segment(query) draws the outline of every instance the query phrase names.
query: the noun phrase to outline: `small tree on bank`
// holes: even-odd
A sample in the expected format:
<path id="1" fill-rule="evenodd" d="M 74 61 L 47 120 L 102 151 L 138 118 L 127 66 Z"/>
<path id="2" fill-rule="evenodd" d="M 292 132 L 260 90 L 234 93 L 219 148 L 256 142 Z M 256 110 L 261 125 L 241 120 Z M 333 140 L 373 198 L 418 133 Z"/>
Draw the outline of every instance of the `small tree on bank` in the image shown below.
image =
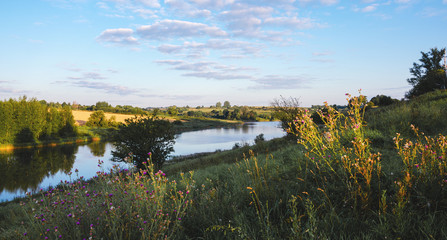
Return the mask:
<path id="1" fill-rule="evenodd" d="M 139 168 L 143 168 L 143 164 L 149 157 L 148 153 L 151 153 L 151 158 L 154 165 L 155 169 L 160 169 L 166 160 L 169 154 L 174 150 L 173 146 L 175 142 L 175 135 L 172 123 L 168 121 L 160 119 L 155 116 L 151 116 L 147 117 L 143 116 L 135 116 L 134 118 L 126 119 L 126 123 L 119 127 L 118 131 L 115 137 L 115 142 L 116 150 L 111 152 L 113 156 L 112 160 L 118 162 L 125 161 L 126 157 L 130 156 L 133 160 L 133 164 Z"/>
<path id="2" fill-rule="evenodd" d="M 445 48 L 439 50 L 436 48 L 432 48 L 428 53 L 421 52 L 422 56 L 419 60 L 422 63 L 413 63 L 413 67 L 409 69 L 412 76 L 406 81 L 414 87 L 411 90 L 405 94 L 405 98 L 410 98 L 421 95 L 425 93 L 433 91 L 439 89 L 446 89 L 447 82 L 447 78 L 445 70 L 441 64 L 442 58 L 444 57 L 446 50 Z"/>
<path id="3" fill-rule="evenodd" d="M 281 125 L 284 130 L 290 129 L 290 125 L 302 111 L 303 110 L 299 107 L 300 105 L 299 99 L 291 97 L 287 99 L 281 96 L 281 98 L 279 99 L 274 99 L 274 100 L 271 104 L 274 110 L 274 117 L 280 120 L 281 121 Z"/>

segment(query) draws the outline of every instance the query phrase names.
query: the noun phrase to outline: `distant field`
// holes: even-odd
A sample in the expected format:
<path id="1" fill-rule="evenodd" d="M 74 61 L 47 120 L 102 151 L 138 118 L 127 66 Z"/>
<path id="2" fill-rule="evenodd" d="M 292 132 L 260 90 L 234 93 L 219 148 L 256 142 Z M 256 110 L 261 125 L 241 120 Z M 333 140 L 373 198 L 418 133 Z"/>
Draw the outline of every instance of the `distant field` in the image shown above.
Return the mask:
<path id="1" fill-rule="evenodd" d="M 87 111 L 77 110 L 73 110 L 72 112 L 75 120 L 79 125 L 83 125 L 87 122 L 89 117 L 93 112 L 94 111 Z M 135 116 L 133 115 L 124 114 L 110 113 L 105 113 L 105 117 L 106 115 L 107 119 L 110 119 L 110 117 L 115 116 L 117 122 L 121 122 L 124 123 L 125 119 L 131 118 Z"/>
<path id="2" fill-rule="evenodd" d="M 72 113 L 77 124 L 79 125 L 83 125 L 87 122 L 89 117 L 95 111 L 76 110 L 72 110 Z M 134 117 L 136 115 L 130 114 L 108 113 L 106 112 L 105 115 L 107 119 L 109 119 L 113 116 L 115 116 L 117 122 L 119 122 L 124 123 L 126 119 Z M 170 121 L 174 121 L 175 119 L 171 117 L 161 116 L 162 117 Z"/>

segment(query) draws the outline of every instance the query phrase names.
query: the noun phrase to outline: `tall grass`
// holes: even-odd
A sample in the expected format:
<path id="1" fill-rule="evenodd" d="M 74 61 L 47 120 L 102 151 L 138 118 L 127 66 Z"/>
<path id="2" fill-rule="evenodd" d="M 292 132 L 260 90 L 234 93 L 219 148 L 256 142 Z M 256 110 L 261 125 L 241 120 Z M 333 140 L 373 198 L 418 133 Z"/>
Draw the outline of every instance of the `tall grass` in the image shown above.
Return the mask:
<path id="1" fill-rule="evenodd" d="M 153 165 L 149 163 L 146 169 L 133 173 L 129 170 L 115 168 L 108 172 L 99 172 L 93 182 L 86 182 L 81 179 L 71 183 L 67 182 L 55 188 L 44 191 L 38 196 L 30 196 L 30 200 L 20 203 L 29 219 L 28 224 L 24 225 L 24 232 L 16 234 L 16 239 L 160 239 L 170 239 L 178 229 L 187 209 L 191 203 L 189 195 L 193 183 L 191 179 L 193 173 L 187 178 L 183 173 L 180 182 L 170 181 L 162 171 L 154 172 Z"/>
<path id="2" fill-rule="evenodd" d="M 415 137 L 410 125 L 414 125 L 422 131 L 430 135 L 441 133 L 443 134 L 447 134 L 447 123 L 445 120 L 447 117 L 447 92 L 444 90 L 438 90 L 416 97 L 410 101 L 402 102 L 384 107 L 369 110 L 366 115 L 366 119 L 368 123 L 368 127 L 380 131 L 387 139 L 387 143 L 392 144 L 392 138 L 398 133 L 405 137 Z"/>
<path id="3" fill-rule="evenodd" d="M 351 107 L 347 113 L 341 113 L 327 106 L 328 112 L 320 115 L 325 125 L 315 125 L 307 112 L 303 111 L 291 126 L 290 132 L 296 134 L 299 144 L 291 144 L 281 140 L 262 143 L 262 147 L 241 148 L 234 151 L 222 152 L 176 163 L 166 167 L 170 180 L 160 172 L 152 172 L 150 168 L 134 174 L 124 170 L 116 170 L 111 174 L 101 174 L 92 182 L 78 181 L 43 193 L 42 197 L 33 197 L 22 206 L 27 215 L 13 217 L 16 222 L 23 221 L 23 216 L 28 216 L 28 220 L 17 228 L 17 239 L 31 239 L 57 238 L 60 233 L 64 239 L 79 239 L 91 237 L 95 239 L 158 239 L 162 238 L 177 239 L 447 239 L 445 227 L 447 223 L 447 188 L 446 139 L 445 135 L 429 136 L 414 127 L 411 134 L 394 134 L 393 149 L 389 147 L 373 146 L 369 137 L 371 132 L 365 119 L 365 112 L 361 103 L 364 96 L 355 97 L 348 96 Z M 182 173 L 186 170 L 194 170 L 194 174 L 187 177 Z M 384 133 L 376 129 L 376 136 Z M 382 120 L 392 116 L 382 116 Z"/>

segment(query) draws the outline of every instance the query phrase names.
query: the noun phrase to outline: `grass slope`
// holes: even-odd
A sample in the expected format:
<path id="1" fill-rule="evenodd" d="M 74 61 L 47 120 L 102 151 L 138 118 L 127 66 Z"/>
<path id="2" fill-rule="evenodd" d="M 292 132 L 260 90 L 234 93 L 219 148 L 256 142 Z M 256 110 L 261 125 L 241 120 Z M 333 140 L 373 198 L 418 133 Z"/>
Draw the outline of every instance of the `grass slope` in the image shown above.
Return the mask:
<path id="1" fill-rule="evenodd" d="M 180 192 L 188 195 L 191 205 L 185 206 L 184 216 L 172 220 L 176 227 L 170 227 L 170 239 L 447 239 L 447 185 L 446 140 L 442 137 L 416 136 L 406 129 L 410 123 L 417 124 L 432 136 L 444 131 L 445 125 L 436 118 L 445 115 L 445 92 L 435 92 L 405 103 L 368 112 L 367 129 L 361 124 L 364 120 L 353 114 L 348 116 L 348 124 L 344 125 L 333 119 L 334 129 L 314 127 L 308 117 L 302 116 L 296 129 L 303 140 L 300 145 L 283 139 L 277 139 L 249 147 L 181 160 L 168 165 L 163 168 L 170 180 L 176 182 L 166 193 Z M 105 212 L 89 207 L 90 198 L 81 193 L 78 203 L 84 218 L 91 215 L 109 219 L 100 226 L 89 227 L 89 222 L 67 219 L 65 210 L 55 211 L 56 217 L 67 225 L 62 229 L 67 239 L 76 239 L 70 236 L 86 236 L 95 228 L 104 235 L 94 235 L 94 239 L 106 238 L 111 239 L 146 239 L 141 234 L 147 230 L 127 227 L 142 223 L 141 216 L 147 216 L 147 208 L 138 207 L 140 197 L 159 188 L 154 178 L 142 178 L 138 176 L 134 178 L 105 178 L 94 185 L 78 185 L 74 189 L 85 186 L 89 194 L 94 188 L 99 198 L 93 202 L 110 202 L 119 207 L 127 222 L 119 221 L 114 209 Z M 24 232 L 38 236 L 39 232 L 35 233 L 29 229 L 42 229 L 41 235 L 45 237 L 45 227 L 35 227 L 43 224 L 40 215 L 25 214 L 24 210 L 30 212 L 36 201 L 51 202 L 50 197 L 60 199 L 68 198 L 66 194 L 46 193 L 23 206 L 16 203 L 3 204 L 0 208 L 0 239 L 26 239 Z M 398 142 L 400 152 L 389 145 L 374 144 L 370 145 L 366 135 L 394 143 L 387 138 L 395 135 L 390 128 L 403 133 L 407 131 L 409 139 Z M 122 238 L 109 235 L 112 224 L 124 232 Z M 183 172 L 194 170 L 191 181 L 185 182 Z M 169 210 L 173 203 L 162 200 L 157 203 Z M 109 196 L 111 192 L 124 197 L 116 202 Z M 132 198 L 126 198 L 123 192 L 129 193 L 131 188 L 134 194 Z M 439 114 L 431 117 L 419 116 L 422 110 L 426 114 Z M 178 199 L 180 195 L 166 195 L 168 199 Z M 50 208 L 40 208 L 43 215 Z M 150 235 L 154 239 L 160 239 L 164 236 Z M 319 148 L 309 148 L 313 144 Z M 167 226 L 165 222 L 157 226 Z M 430 121 L 426 126 L 423 121 Z M 398 138 L 405 138 L 404 134 Z"/>

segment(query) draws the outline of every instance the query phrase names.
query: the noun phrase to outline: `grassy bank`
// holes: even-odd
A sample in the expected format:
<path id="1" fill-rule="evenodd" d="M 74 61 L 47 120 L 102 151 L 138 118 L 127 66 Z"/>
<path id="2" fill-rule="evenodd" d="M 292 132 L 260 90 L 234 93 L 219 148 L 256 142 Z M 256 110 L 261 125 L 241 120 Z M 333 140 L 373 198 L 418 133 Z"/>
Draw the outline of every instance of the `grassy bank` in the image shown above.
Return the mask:
<path id="1" fill-rule="evenodd" d="M 434 123 L 439 120 L 428 118 L 431 135 L 424 135 L 415 128 L 408 130 L 408 136 L 395 134 L 395 139 L 388 140 L 389 133 L 364 121 L 361 105 L 362 97 L 352 97 L 351 105 L 357 106 L 344 115 L 332 110 L 324 117 L 325 126 L 316 126 L 305 111 L 292 126 L 292 133 L 298 138 L 298 142 L 276 139 L 232 150 L 177 160 L 163 167 L 163 172 L 154 173 L 149 169 L 133 175 L 124 170 L 118 170 L 113 173 L 102 173 L 92 182 L 77 181 L 57 189 L 52 189 L 21 203 L 4 204 L 0 209 L 0 238 L 15 239 L 55 238 L 60 236 L 65 239 L 100 238 L 115 239 L 358 239 L 446 239 L 447 209 L 447 138 L 437 134 L 443 127 Z M 390 119 L 395 111 L 374 112 L 376 119 Z M 370 135 L 379 140 L 381 135 L 391 146 L 370 142 Z M 389 130 L 393 121 L 381 122 Z"/>

